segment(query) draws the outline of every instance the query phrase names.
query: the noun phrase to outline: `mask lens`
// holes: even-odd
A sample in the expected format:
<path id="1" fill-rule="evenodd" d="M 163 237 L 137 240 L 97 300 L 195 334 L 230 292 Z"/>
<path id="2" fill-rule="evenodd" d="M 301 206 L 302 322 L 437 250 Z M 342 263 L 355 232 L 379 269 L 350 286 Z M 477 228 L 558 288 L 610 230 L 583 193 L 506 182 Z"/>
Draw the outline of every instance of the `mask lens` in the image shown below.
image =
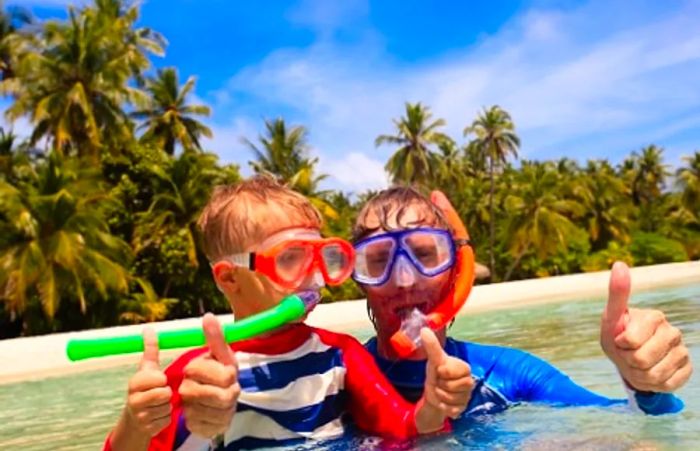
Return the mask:
<path id="1" fill-rule="evenodd" d="M 452 246 L 449 238 L 446 234 L 421 231 L 417 231 L 403 236 L 403 243 L 407 251 L 410 252 L 414 260 L 428 273 L 439 270 L 451 264 L 453 260 Z"/>
<path id="2" fill-rule="evenodd" d="M 340 278 L 345 274 L 347 276 L 348 265 L 350 264 L 349 257 L 340 245 L 336 244 L 330 244 L 325 246 L 321 249 L 321 253 L 329 279 L 336 280 Z"/>
<path id="3" fill-rule="evenodd" d="M 370 239 L 367 243 L 359 243 L 356 247 L 356 255 L 355 272 L 360 281 L 369 282 L 383 278 L 386 273 L 394 254 L 396 246 L 392 238 L 388 237 L 374 240 Z"/>
<path id="4" fill-rule="evenodd" d="M 311 256 L 312 256 L 311 251 L 307 246 L 295 245 L 286 248 L 275 257 L 275 267 L 278 277 L 288 282 L 292 282 L 298 279 L 305 268 Z"/>

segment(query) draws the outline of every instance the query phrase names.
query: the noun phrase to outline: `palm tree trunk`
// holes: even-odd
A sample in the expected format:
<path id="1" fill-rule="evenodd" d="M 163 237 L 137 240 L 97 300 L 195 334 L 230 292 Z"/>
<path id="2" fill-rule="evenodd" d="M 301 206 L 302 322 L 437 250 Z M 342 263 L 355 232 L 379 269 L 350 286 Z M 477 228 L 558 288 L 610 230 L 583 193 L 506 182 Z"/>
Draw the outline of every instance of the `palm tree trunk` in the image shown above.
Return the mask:
<path id="1" fill-rule="evenodd" d="M 169 155 L 174 155 L 175 145 L 175 139 L 170 136 L 169 136 L 166 141 L 164 147 L 165 152 Z"/>
<path id="2" fill-rule="evenodd" d="M 504 277 L 503 281 L 508 281 L 510 278 L 514 270 L 519 264 L 521 260 L 526 253 L 529 247 L 529 242 L 524 245 L 522 249 L 516 257 L 514 261 L 508 269 L 505 276 Z"/>
<path id="3" fill-rule="evenodd" d="M 167 278 L 166 284 L 164 289 L 163 292 L 162 297 L 165 298 L 167 297 L 170 289 L 172 280 L 171 278 Z"/>
<path id="4" fill-rule="evenodd" d="M 490 233 L 489 240 L 490 262 L 491 281 L 496 281 L 494 248 L 495 242 L 494 200 L 495 183 L 494 182 L 494 168 L 493 155 L 490 158 L 490 191 L 489 200 L 490 216 L 489 221 Z"/>

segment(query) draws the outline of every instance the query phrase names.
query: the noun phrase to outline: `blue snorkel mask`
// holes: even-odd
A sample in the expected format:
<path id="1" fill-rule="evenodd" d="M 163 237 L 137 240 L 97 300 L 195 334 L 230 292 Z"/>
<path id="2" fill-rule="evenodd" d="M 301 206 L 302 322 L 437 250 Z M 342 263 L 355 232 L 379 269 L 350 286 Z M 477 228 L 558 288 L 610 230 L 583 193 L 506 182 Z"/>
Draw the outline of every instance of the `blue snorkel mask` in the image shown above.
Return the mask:
<path id="1" fill-rule="evenodd" d="M 379 286 L 387 283 L 393 273 L 397 286 L 403 286 L 412 285 L 416 272 L 426 277 L 433 277 L 450 269 L 456 261 L 456 247 L 453 239 L 449 231 L 443 229 L 425 228 L 415 228 L 381 233 L 359 241 L 354 244 L 355 254 L 355 264 L 352 278 L 359 283 L 371 286 Z"/>

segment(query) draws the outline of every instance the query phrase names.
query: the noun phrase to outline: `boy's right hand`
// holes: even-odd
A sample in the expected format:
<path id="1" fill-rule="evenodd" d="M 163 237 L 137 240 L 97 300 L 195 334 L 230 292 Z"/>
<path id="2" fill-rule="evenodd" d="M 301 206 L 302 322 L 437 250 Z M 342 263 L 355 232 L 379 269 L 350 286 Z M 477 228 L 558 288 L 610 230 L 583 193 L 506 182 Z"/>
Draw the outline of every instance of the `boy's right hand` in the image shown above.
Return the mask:
<path id="1" fill-rule="evenodd" d="M 420 335 L 427 356 L 426 375 L 424 394 L 427 403 L 438 409 L 446 416 L 455 419 L 467 408 L 475 383 L 471 373 L 471 368 L 465 361 L 448 355 L 443 348 L 434 332 L 428 328 L 423 328 Z"/>
<path id="2" fill-rule="evenodd" d="M 159 352 L 157 335 L 152 328 L 146 327 L 143 333 L 144 351 L 138 372 L 129 380 L 128 387 L 127 410 L 129 421 L 140 433 L 153 437 L 170 424 L 172 389 L 168 386 L 166 374 L 159 367 Z"/>
<path id="3" fill-rule="evenodd" d="M 209 348 L 208 352 L 190 362 L 184 369 L 184 378 L 179 390 L 183 404 L 183 412 L 187 427 L 191 432 L 203 437 L 210 438 L 225 432 L 228 428 L 235 412 L 237 400 L 240 393 L 240 387 L 238 383 L 238 368 L 234 353 L 225 341 L 220 324 L 214 315 L 206 314 L 203 319 L 203 328 Z"/>

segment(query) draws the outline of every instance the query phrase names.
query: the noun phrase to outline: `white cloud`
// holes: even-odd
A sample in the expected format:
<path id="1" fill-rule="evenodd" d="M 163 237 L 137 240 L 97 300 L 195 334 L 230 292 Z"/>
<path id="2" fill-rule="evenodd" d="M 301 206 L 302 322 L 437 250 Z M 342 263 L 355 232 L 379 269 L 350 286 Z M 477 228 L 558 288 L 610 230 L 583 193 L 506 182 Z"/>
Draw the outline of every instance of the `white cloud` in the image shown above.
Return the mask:
<path id="1" fill-rule="evenodd" d="M 380 189 L 388 187 L 388 178 L 382 162 L 371 158 L 360 152 L 353 152 L 343 155 L 340 159 L 334 158 L 328 158 L 322 155 L 319 159 L 319 172 L 328 174 L 338 183 L 332 183 L 357 193 L 372 189 Z"/>
<path id="2" fill-rule="evenodd" d="M 324 39 L 331 37 L 332 33 L 338 29 L 349 27 L 353 22 L 364 19 L 369 10 L 369 4 L 368 0 L 345 0 L 341 2 L 328 1 L 324 0 L 302 0 L 299 4 L 292 8 L 286 16 L 293 23 L 312 28 Z"/>
<path id="3" fill-rule="evenodd" d="M 393 132 L 391 119 L 402 115 L 404 101 L 421 101 L 430 106 L 436 116 L 446 118 L 450 135 L 461 139 L 463 128 L 483 106 L 499 104 L 512 113 L 523 142 L 522 155 L 541 158 L 565 156 L 617 157 L 641 145 L 669 138 L 668 127 L 693 126 L 700 98 L 697 75 L 700 70 L 700 31 L 694 22 L 700 11 L 698 3 L 689 3 L 663 15 L 628 20 L 622 15 L 601 15 L 602 3 L 593 2 L 571 11 L 529 11 L 471 47 L 419 64 L 397 64 L 385 53 L 381 42 L 370 35 L 359 44 L 341 46 L 325 38 L 306 49 L 281 49 L 268 55 L 264 60 L 237 73 L 212 97 L 230 100 L 216 105 L 228 114 L 255 125 L 271 111 L 283 112 L 288 121 L 305 124 L 311 130 L 313 146 L 320 150 L 326 168 L 342 186 L 356 188 L 358 178 L 347 178 L 338 169 L 350 164 L 363 166 L 358 157 L 363 156 L 380 168 L 393 150 L 386 148 L 374 149 L 373 140 L 378 134 Z M 337 15 L 327 21 L 313 19 L 318 26 L 335 26 Z M 245 99 L 245 109 L 236 106 L 240 99 Z M 379 171 L 369 177 L 379 183 Z"/>

